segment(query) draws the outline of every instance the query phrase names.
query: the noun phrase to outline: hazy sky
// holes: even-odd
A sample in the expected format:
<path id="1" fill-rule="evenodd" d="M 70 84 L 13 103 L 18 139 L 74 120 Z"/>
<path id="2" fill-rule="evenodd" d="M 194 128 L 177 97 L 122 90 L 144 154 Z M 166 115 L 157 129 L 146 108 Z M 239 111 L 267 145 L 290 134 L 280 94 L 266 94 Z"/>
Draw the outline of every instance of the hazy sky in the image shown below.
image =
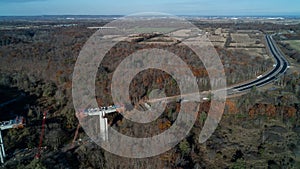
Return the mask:
<path id="1" fill-rule="evenodd" d="M 110 14 L 124 15 L 142 12 L 162 12 L 177 15 L 300 15 L 300 0 L 0 0 L 0 15 L 65 15 L 69 14 L 76 15 L 112 15 Z"/>

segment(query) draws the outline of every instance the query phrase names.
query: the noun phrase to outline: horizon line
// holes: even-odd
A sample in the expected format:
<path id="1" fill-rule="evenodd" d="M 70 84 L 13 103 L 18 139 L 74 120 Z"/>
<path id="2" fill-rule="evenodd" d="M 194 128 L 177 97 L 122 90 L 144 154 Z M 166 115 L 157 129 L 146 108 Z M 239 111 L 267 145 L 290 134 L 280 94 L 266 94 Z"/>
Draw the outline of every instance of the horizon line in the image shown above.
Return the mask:
<path id="1" fill-rule="evenodd" d="M 300 13 L 298 14 L 277 14 L 273 13 L 275 14 L 225 14 L 213 15 L 195 14 L 179 14 L 177 15 L 171 14 L 169 15 L 178 16 L 197 17 L 300 17 Z M 127 16 L 129 15 L 121 14 L 40 14 L 36 15 L 0 15 L 0 17 L 39 17 L 56 16 L 111 16 L 120 17 Z M 162 14 L 164 14 L 163 12 Z"/>

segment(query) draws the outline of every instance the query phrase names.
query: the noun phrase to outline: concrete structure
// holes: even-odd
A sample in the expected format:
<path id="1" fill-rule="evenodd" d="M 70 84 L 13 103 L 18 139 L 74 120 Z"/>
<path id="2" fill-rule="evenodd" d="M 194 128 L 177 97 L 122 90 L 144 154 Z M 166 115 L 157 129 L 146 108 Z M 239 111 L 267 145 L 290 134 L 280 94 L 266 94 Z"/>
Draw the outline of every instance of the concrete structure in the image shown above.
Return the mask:
<path id="1" fill-rule="evenodd" d="M 2 135 L 1 131 L 4 130 L 10 129 L 13 128 L 23 128 L 24 126 L 24 119 L 23 117 L 19 118 L 21 117 L 16 117 L 16 119 L 7 121 L 4 121 L 0 122 L 0 162 L 3 163 L 4 163 L 4 158 L 6 157 Z"/>
<path id="2" fill-rule="evenodd" d="M 108 125 L 107 118 L 105 118 L 105 115 L 111 113 L 117 112 L 117 107 L 115 106 L 109 106 L 109 107 L 91 108 L 88 109 L 84 111 L 84 115 L 85 114 L 89 116 L 99 116 L 100 136 L 103 141 L 108 141 Z"/>

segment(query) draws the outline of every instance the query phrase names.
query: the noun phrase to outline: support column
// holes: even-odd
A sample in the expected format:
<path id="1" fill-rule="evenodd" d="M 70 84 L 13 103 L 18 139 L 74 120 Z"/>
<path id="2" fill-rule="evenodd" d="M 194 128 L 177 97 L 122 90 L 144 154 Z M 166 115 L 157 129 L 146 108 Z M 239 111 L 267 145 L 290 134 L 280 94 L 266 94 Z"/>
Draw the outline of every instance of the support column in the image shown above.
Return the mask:
<path id="1" fill-rule="evenodd" d="M 101 111 L 99 114 L 99 120 L 100 126 L 99 124 L 100 128 L 100 133 L 99 133 L 102 140 L 104 141 L 108 141 L 108 131 L 107 124 L 108 126 L 107 118 L 104 118 L 105 114 L 105 111 Z"/>
<path id="2" fill-rule="evenodd" d="M 104 118 L 105 126 L 105 141 L 108 141 L 108 122 L 107 118 Z M 105 113 L 104 114 L 105 116 Z"/>
<path id="3" fill-rule="evenodd" d="M 0 150 L 1 148 L 0 153 L 0 157 L 1 163 L 4 163 L 5 154 L 3 141 L 2 138 L 1 128 L 0 130 L 0 146 L 1 146 Z"/>
<path id="4" fill-rule="evenodd" d="M 99 120 L 100 126 L 100 135 L 102 140 L 105 141 L 105 121 L 103 117 L 104 112 L 103 114 L 104 111 L 101 111 L 99 114 L 100 122 Z"/>
<path id="5" fill-rule="evenodd" d="M 103 139 L 103 136 L 102 133 L 103 135 L 102 130 L 102 126 L 101 128 L 102 122 L 102 116 L 101 118 L 102 114 L 100 111 L 99 118 L 99 134 L 98 134 L 100 138 L 99 139 Z M 101 140 L 101 141 L 102 141 L 103 140 Z"/>

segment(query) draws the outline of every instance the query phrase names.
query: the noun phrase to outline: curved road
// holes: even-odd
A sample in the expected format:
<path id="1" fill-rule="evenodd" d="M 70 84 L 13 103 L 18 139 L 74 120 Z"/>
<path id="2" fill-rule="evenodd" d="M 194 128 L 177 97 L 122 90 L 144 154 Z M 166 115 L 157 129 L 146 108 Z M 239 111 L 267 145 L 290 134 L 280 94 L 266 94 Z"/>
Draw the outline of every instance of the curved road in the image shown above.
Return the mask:
<path id="1" fill-rule="evenodd" d="M 272 35 L 267 35 L 265 36 L 268 47 L 271 53 L 275 60 L 275 65 L 273 69 L 269 72 L 259 78 L 253 80 L 249 82 L 238 85 L 232 86 L 234 87 L 229 87 L 226 89 L 219 89 L 219 91 L 226 90 L 227 90 L 227 95 L 231 95 L 236 94 L 242 92 L 248 91 L 252 88 L 256 86 L 256 87 L 260 87 L 270 83 L 272 82 L 282 75 L 286 72 L 289 66 L 289 63 L 280 51 L 276 45 L 274 40 L 273 39 Z M 170 100 L 179 99 L 182 101 L 192 101 L 190 100 L 182 99 L 182 95 L 177 95 L 179 96 L 174 96 L 156 99 L 148 100 L 147 102 L 151 103 L 156 102 Z M 201 93 L 201 99 L 205 100 L 209 94 L 209 90 Z M 192 96 L 196 94 L 194 93 L 189 93 L 191 94 L 186 94 L 186 96 Z"/>
<path id="2" fill-rule="evenodd" d="M 271 53 L 275 59 L 275 67 L 269 72 L 261 77 L 250 82 L 235 86 L 227 89 L 228 94 L 233 94 L 244 91 L 248 90 L 254 87 L 254 86 L 259 87 L 260 87 L 269 83 L 275 80 L 280 76 L 284 74 L 287 70 L 289 66 L 289 63 L 280 51 L 276 45 L 273 39 L 272 35 L 266 35 L 266 40 Z"/>

